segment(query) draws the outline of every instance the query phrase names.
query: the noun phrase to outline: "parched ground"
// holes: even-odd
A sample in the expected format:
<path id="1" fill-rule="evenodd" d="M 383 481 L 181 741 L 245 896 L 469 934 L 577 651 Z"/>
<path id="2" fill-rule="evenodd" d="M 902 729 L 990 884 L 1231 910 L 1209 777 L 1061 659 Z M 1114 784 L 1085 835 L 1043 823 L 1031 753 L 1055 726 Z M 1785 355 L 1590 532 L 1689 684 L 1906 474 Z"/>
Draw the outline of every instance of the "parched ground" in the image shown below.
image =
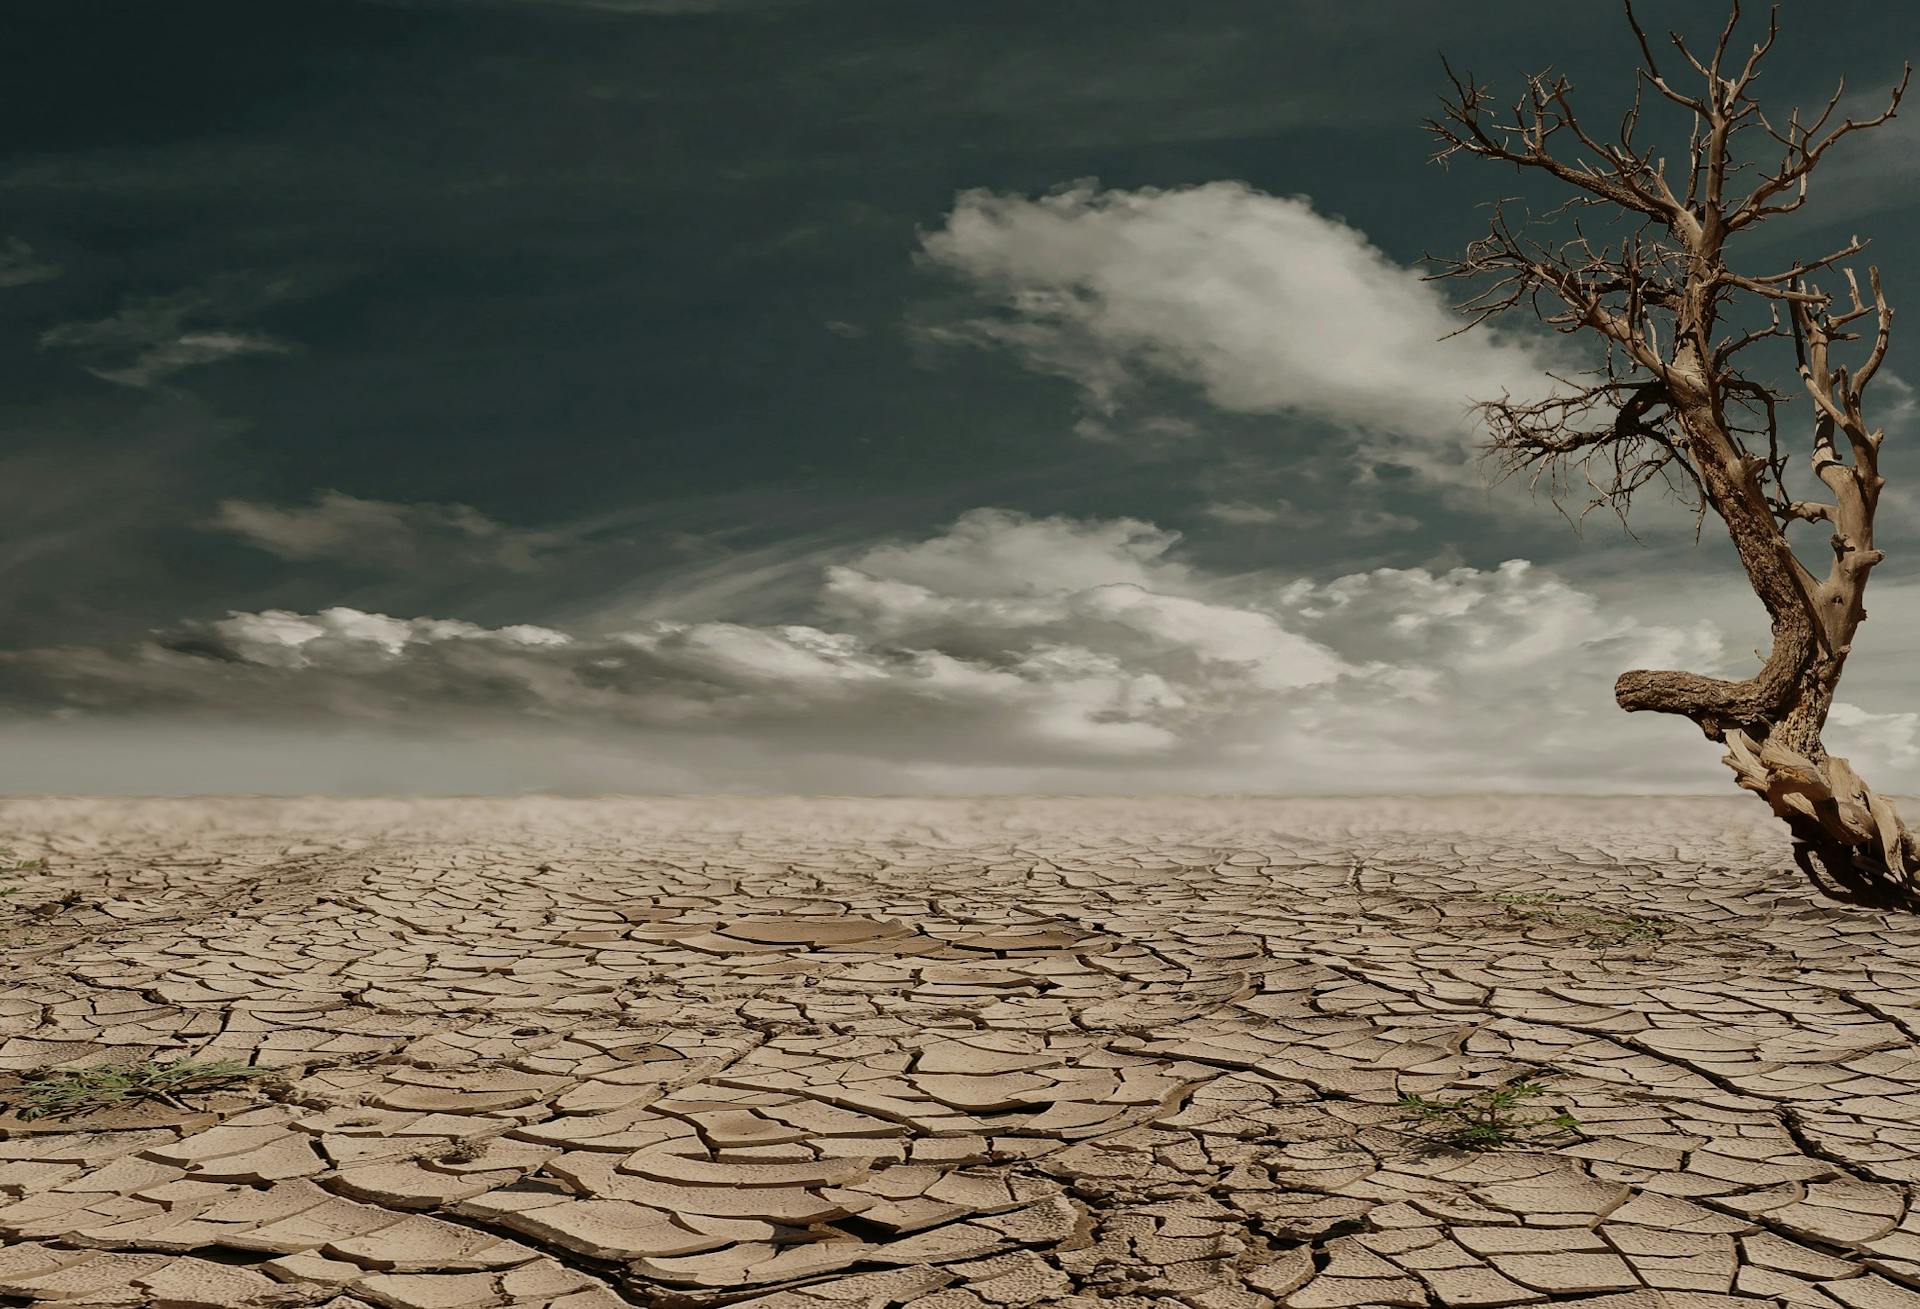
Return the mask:
<path id="1" fill-rule="evenodd" d="M 0 1024 L 0 1303 L 459 1307 L 674 1305 L 1312 1309 L 1359 1305 L 1920 1306 L 1920 921 L 1816 900 L 1757 801 L 906 800 L 16 801 L 0 803 L 0 834 L 23 856 L 49 856 L 5 909 Z M 174 1058 L 242 1060 L 282 1072 L 225 1092 L 64 1119 L 29 1115 L 47 1069 Z M 1472 1104 L 1516 1080 L 1546 1088 L 1506 1114 L 1504 1149 L 1451 1150 L 1397 1102 L 1405 1095 Z"/>

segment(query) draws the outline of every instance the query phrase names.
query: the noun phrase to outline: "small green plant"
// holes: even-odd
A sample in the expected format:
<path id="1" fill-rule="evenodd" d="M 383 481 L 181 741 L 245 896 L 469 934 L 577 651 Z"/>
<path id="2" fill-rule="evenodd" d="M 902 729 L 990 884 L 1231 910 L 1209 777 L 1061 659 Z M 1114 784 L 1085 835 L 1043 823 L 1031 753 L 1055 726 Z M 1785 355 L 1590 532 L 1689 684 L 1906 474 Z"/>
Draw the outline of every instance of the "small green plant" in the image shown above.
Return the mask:
<path id="1" fill-rule="evenodd" d="M 1605 947 L 1632 944 L 1658 944 L 1675 925 L 1669 920 L 1653 916 L 1562 908 L 1571 897 L 1551 892 L 1503 893 L 1490 897 L 1493 903 L 1501 905 L 1511 917 L 1540 920 L 1581 930 L 1590 945 Z"/>
<path id="2" fill-rule="evenodd" d="M 1411 1094 L 1403 1096 L 1395 1105 L 1402 1119 L 1410 1123 L 1409 1132 L 1432 1145 L 1468 1151 L 1495 1150 L 1530 1139 L 1544 1138 L 1578 1132 L 1581 1124 L 1569 1113 L 1529 1114 L 1520 1111 L 1519 1106 L 1546 1093 L 1547 1088 L 1539 1082 L 1521 1081 L 1477 1092 L 1455 1100 L 1441 1101 Z"/>
<path id="3" fill-rule="evenodd" d="M 268 1075 L 272 1070 L 231 1060 L 144 1062 L 127 1065 L 103 1065 L 31 1075 L 7 1097 L 21 1119 L 67 1117 L 156 1100 L 185 1109 L 178 1097 L 218 1090 Z"/>
<path id="4" fill-rule="evenodd" d="M 47 862 L 43 859 L 20 860 L 11 849 L 0 848 L 0 900 L 16 894 L 20 888 L 12 884 L 12 878 L 17 874 L 44 870 Z"/>

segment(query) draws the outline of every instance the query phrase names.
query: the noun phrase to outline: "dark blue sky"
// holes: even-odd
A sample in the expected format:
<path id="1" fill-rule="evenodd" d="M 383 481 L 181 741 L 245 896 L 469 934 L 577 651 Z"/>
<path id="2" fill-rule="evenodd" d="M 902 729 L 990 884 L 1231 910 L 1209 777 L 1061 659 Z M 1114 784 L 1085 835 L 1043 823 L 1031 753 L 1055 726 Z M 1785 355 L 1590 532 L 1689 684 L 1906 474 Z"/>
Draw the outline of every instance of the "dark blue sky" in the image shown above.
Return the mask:
<path id="1" fill-rule="evenodd" d="M 1361 485 L 1326 451 L 1351 439 L 1323 407 L 1226 402 L 1188 366 L 1147 371 L 1117 411 L 1096 413 L 1079 364 L 958 340 L 982 312 L 979 279 L 927 250 L 969 190 L 1030 199 L 1088 178 L 1115 194 L 1236 182 L 1364 234 L 1393 266 L 1463 245 L 1514 179 L 1483 167 L 1434 168 L 1420 124 L 1441 85 L 1440 51 L 1495 84 L 1551 64 L 1617 108 L 1633 49 L 1609 6 L 1118 0 L 978 0 L 957 8 L 879 0 L 553 0 L 123 4 L 29 0 L 9 8 L 0 76 L 7 125 L 0 174 L 0 496 L 0 645 L 117 649 L 148 631 L 260 611 L 352 610 L 604 633 L 647 619 L 817 622 L 820 566 L 891 540 L 928 540 L 977 507 L 1087 521 L 1133 517 L 1185 535 L 1175 554 L 1208 577 L 1332 578 L 1379 567 L 1488 570 L 1515 556 L 1560 568 L 1609 601 L 1669 578 L 1725 575 L 1725 552 L 1635 551 L 1596 526 L 1584 542 L 1515 489 L 1489 498 L 1383 464 Z M 1782 101 L 1816 101 L 1843 70 L 1862 88 L 1885 85 L 1920 42 L 1920 14 L 1898 4 L 1793 2 L 1765 84 Z M 1762 256 L 1870 233 L 1896 299 L 1920 300 L 1907 120 L 1834 168 L 1834 190 Z M 378 505 L 325 518 L 325 492 Z M 1698 5 L 1647 5 L 1654 27 Z M 1920 541 L 1904 520 L 1886 529 L 1895 545 Z M 1917 575 L 1896 555 L 1887 583 Z M 1319 305 L 1274 306 L 1309 321 Z"/>

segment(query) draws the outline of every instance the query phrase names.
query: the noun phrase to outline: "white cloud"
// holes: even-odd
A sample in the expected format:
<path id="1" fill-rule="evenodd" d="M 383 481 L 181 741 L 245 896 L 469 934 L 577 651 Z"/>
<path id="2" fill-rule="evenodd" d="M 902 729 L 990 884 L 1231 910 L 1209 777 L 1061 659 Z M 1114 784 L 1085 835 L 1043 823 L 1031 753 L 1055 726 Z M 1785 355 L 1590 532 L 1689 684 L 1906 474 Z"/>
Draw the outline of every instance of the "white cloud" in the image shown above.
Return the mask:
<path id="1" fill-rule="evenodd" d="M 1671 717 L 1623 714 L 1611 700 L 1617 674 L 1632 667 L 1681 667 L 1704 672 L 1729 672 L 1724 639 L 1710 622 L 1651 624 L 1614 611 L 1566 581 L 1519 559 L 1490 570 L 1381 569 L 1321 583 L 1297 582 L 1280 589 L 1280 610 L 1305 633 L 1343 651 L 1371 654 L 1376 681 L 1392 693 L 1325 697 L 1291 719 L 1346 776 L 1366 779 L 1357 789 L 1609 791 L 1714 790 L 1722 779 L 1715 750 L 1689 723 Z"/>
<path id="2" fill-rule="evenodd" d="M 1461 566 L 1437 575 L 1424 569 L 1383 569 L 1342 577 L 1323 585 L 1299 582 L 1283 590 L 1283 600 L 1296 615 L 1320 629 L 1364 641 L 1381 655 L 1407 664 L 1422 661 L 1471 673 L 1533 668 L 1545 669 L 1598 652 L 1622 665 L 1689 666 L 1708 672 L 1724 659 L 1721 638 L 1710 624 L 1650 627 L 1604 612 L 1597 598 L 1522 560 L 1512 560 L 1489 572 Z"/>
<path id="3" fill-rule="evenodd" d="M 1850 703 L 1836 701 L 1831 707 L 1826 737 L 1830 750 L 1846 758 L 1871 781 L 1877 773 L 1898 772 L 1911 776 L 1920 761 L 1920 712 L 1873 713 Z"/>
<path id="4" fill-rule="evenodd" d="M 962 193 L 943 227 L 922 238 L 926 257 L 966 279 L 995 309 L 960 325 L 930 329 L 934 335 L 1012 349 L 1032 367 L 1072 378 L 1103 415 L 1119 409 L 1145 378 L 1168 377 L 1196 385 L 1215 406 L 1236 413 L 1294 414 L 1366 435 L 1363 450 L 1455 477 L 1463 476 L 1457 452 L 1478 432 L 1470 412 L 1474 400 L 1539 392 L 1549 358 L 1541 344 L 1486 330 L 1448 338 L 1462 323 L 1434 287 L 1375 248 L 1357 228 L 1317 212 L 1307 198 L 1269 196 L 1236 181 L 1179 189 L 1097 190 L 1091 182 L 1038 198 L 974 191 Z"/>
<path id="5" fill-rule="evenodd" d="M 998 509 L 977 509 L 962 515 L 943 535 L 912 544 L 875 546 L 860 557 L 859 568 L 872 575 L 929 588 L 954 596 L 1044 595 L 1115 583 L 1183 586 L 1190 570 L 1168 557 L 1180 536 L 1137 519 L 1073 520 L 1058 517 L 1037 519 Z"/>
<path id="6" fill-rule="evenodd" d="M 1177 558 L 1178 536 L 1137 520 L 1083 521 L 978 509 L 930 539 L 876 546 L 825 567 L 813 623 L 644 620 L 610 634 L 397 617 L 337 608 L 311 615 L 269 610 L 181 628 L 133 651 L 64 650 L 5 655 L 16 733 L 53 708 L 96 733 L 133 720 L 208 726 L 284 724 L 289 734 L 348 728 L 454 742 L 448 754 L 516 741 L 526 786 L 559 777 L 577 785 L 581 764 L 553 771 L 571 740 L 611 778 L 676 776 L 676 788 L 901 791 L 1034 785 L 1058 790 L 1296 792 L 1722 789 L 1717 750 L 1680 720 L 1623 714 L 1610 702 L 1613 677 L 1629 666 L 1674 666 L 1733 673 L 1719 629 L 1704 621 L 1645 622 L 1522 560 L 1491 570 L 1384 569 L 1318 581 L 1275 574 L 1216 577 Z M 1872 744 L 1877 758 L 1913 773 L 1914 716 L 1840 712 L 1835 725 Z"/>
<path id="7" fill-rule="evenodd" d="M 481 640 L 508 648 L 563 646 L 572 643 L 566 634 L 526 624 L 492 630 L 457 620 L 421 619 L 404 620 L 337 607 L 309 616 L 276 610 L 247 614 L 237 613 L 209 625 L 209 630 L 231 658 L 253 664 L 294 669 L 324 666 L 341 651 L 363 646 L 374 648 L 390 658 L 402 658 L 410 648 L 445 642 Z"/>
<path id="8" fill-rule="evenodd" d="M 535 568 L 542 553 L 560 543 L 560 535 L 508 528 L 467 505 L 399 503 L 362 499 L 331 490 L 318 493 L 312 506 L 282 507 L 235 499 L 222 501 L 212 524 L 261 549 L 291 561 L 329 559 L 355 565 L 402 572 L 486 565 L 523 573 Z"/>

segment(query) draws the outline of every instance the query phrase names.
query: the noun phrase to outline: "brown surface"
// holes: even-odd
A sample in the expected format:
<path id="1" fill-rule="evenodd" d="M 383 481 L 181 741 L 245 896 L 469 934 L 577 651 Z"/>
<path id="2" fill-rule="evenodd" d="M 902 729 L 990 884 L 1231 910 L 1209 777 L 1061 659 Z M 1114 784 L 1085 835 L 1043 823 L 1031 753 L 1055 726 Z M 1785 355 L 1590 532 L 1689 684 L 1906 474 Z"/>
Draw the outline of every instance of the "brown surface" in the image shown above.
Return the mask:
<path id="1" fill-rule="evenodd" d="M 0 1303 L 405 1306 L 697 1304 L 1248 1308 L 1376 1305 L 1919 1305 L 1920 923 L 1812 900 L 1761 805 L 1730 801 L 14 801 L 0 804 L 0 830 L 22 854 L 51 856 L 15 903 L 81 898 L 51 917 L 13 909 L 0 1017 L 0 1076 L 101 1060 L 239 1058 L 286 1069 L 287 1085 L 87 1120 L 0 1126 Z M 1446 1098 L 1521 1075 L 1544 1081 L 1583 1132 L 1484 1155 L 1420 1149 L 1392 1107 L 1403 1092 Z M 1545 891 L 1568 899 L 1517 905 L 1493 897 Z"/>

